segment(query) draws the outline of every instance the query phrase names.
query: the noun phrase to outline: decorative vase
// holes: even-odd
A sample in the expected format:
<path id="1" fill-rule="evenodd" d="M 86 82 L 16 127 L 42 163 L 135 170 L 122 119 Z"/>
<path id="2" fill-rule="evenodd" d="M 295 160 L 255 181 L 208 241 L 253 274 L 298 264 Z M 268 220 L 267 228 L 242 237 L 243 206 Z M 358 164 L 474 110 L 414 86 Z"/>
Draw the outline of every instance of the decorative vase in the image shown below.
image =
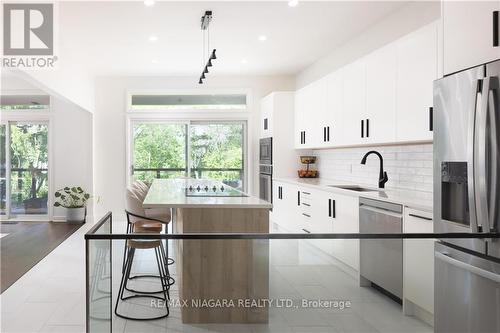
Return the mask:
<path id="1" fill-rule="evenodd" d="M 76 208 L 66 208 L 66 221 L 69 222 L 85 222 L 86 214 L 86 208 L 84 207 L 80 207 Z"/>

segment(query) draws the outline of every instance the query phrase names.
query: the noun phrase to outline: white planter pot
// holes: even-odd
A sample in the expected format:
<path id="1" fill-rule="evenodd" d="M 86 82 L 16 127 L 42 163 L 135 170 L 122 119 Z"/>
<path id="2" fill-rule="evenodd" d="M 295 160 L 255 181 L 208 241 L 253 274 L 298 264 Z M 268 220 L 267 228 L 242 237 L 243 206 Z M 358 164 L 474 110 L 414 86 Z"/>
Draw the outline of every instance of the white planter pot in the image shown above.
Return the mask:
<path id="1" fill-rule="evenodd" d="M 81 207 L 79 208 L 66 208 L 66 221 L 69 222 L 85 222 L 86 209 L 85 207 Z"/>

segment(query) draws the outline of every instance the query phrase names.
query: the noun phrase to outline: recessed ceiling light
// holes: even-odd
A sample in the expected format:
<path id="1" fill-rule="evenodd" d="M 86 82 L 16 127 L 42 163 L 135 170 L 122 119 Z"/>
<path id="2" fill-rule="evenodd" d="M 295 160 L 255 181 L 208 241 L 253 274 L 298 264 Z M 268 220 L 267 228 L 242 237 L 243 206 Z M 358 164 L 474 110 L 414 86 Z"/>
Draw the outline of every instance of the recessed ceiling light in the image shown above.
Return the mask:
<path id="1" fill-rule="evenodd" d="M 144 4 L 147 6 L 153 6 L 155 4 L 155 0 L 144 0 Z"/>
<path id="2" fill-rule="evenodd" d="M 154 64 L 158 64 L 160 62 L 156 59 L 154 59 L 150 61 Z"/>
<path id="3" fill-rule="evenodd" d="M 291 7 L 296 7 L 299 3 L 299 1 L 297 0 L 290 0 L 289 2 L 288 0 L 288 5 Z"/>
<path id="4" fill-rule="evenodd" d="M 247 64 L 248 63 L 247 59 L 243 59 L 239 62 L 241 62 L 241 64 Z"/>
<path id="5" fill-rule="evenodd" d="M 258 37 L 258 40 L 261 41 L 266 41 L 267 40 L 267 36 L 263 35 L 262 35 Z"/>
<path id="6" fill-rule="evenodd" d="M 159 38 L 155 35 L 152 35 L 148 38 L 150 42 L 156 42 L 158 39 Z"/>

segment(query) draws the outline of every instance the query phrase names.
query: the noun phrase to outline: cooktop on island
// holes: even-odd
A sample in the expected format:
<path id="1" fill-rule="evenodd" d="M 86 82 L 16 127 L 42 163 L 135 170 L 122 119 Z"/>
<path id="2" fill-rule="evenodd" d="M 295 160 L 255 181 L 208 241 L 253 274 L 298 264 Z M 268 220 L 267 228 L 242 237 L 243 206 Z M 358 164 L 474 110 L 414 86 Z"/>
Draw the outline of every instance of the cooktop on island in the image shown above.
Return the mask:
<path id="1" fill-rule="evenodd" d="M 240 191 L 234 188 L 220 183 L 216 184 L 198 183 L 194 183 L 185 188 L 186 193 L 186 197 L 247 197 L 247 195 Z"/>

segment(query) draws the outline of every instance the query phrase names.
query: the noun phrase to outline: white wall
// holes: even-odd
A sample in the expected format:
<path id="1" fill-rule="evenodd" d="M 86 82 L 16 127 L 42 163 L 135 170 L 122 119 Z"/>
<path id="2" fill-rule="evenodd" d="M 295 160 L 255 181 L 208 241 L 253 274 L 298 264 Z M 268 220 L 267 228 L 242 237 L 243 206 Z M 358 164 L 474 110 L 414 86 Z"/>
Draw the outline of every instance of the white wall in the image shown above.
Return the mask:
<path id="1" fill-rule="evenodd" d="M 394 12 L 383 20 L 376 24 L 356 38 L 349 41 L 342 46 L 334 50 L 297 74 L 296 81 L 296 85 L 297 89 L 302 87 L 369 53 L 425 25 L 434 21 L 440 17 L 440 1 L 423 1 L 410 4 Z"/>
<path id="2" fill-rule="evenodd" d="M 55 190 L 71 185 L 80 186 L 90 193 L 93 193 L 93 172 L 92 149 L 92 114 L 78 106 L 70 102 L 54 97 L 51 100 L 51 123 L 53 152 L 53 170 L 52 174 L 54 178 L 53 185 Z M 54 207 L 54 220 L 62 220 L 65 212 L 60 208 Z M 88 215 L 92 218 L 92 204 L 88 205 Z"/>
<path id="3" fill-rule="evenodd" d="M 252 177 L 248 191 L 254 194 L 258 191 L 257 174 L 258 168 L 257 161 L 258 127 L 260 99 L 272 91 L 279 90 L 294 90 L 294 77 L 215 77 L 208 78 L 203 86 L 197 84 L 198 77 L 101 77 L 96 80 L 94 123 L 94 185 L 95 193 L 101 196 L 101 203 L 95 206 L 96 218 L 111 210 L 117 218 L 123 218 L 124 204 L 124 191 L 126 187 L 127 172 L 126 149 L 126 96 L 128 90 L 196 90 L 203 91 L 213 90 L 224 91 L 224 89 L 244 89 L 249 91 L 249 105 L 250 117 L 248 125 L 250 142 L 249 157 L 249 172 Z"/>
<path id="4" fill-rule="evenodd" d="M 53 195 L 53 191 L 68 185 L 80 185 L 90 193 L 93 193 L 92 139 L 92 114 L 79 106 L 60 96 L 49 93 L 50 89 L 45 90 L 39 86 L 25 80 L 22 75 L 2 72 L 1 83 L 1 94 L 30 94 L 35 93 L 51 95 L 50 124 L 49 130 L 52 141 L 49 148 L 50 156 L 49 167 L 53 178 L 50 182 L 53 187 L 49 195 Z M 64 213 L 60 208 L 53 208 L 53 220 L 62 220 Z M 92 217 L 92 206 L 90 205 L 88 214 Z"/>

